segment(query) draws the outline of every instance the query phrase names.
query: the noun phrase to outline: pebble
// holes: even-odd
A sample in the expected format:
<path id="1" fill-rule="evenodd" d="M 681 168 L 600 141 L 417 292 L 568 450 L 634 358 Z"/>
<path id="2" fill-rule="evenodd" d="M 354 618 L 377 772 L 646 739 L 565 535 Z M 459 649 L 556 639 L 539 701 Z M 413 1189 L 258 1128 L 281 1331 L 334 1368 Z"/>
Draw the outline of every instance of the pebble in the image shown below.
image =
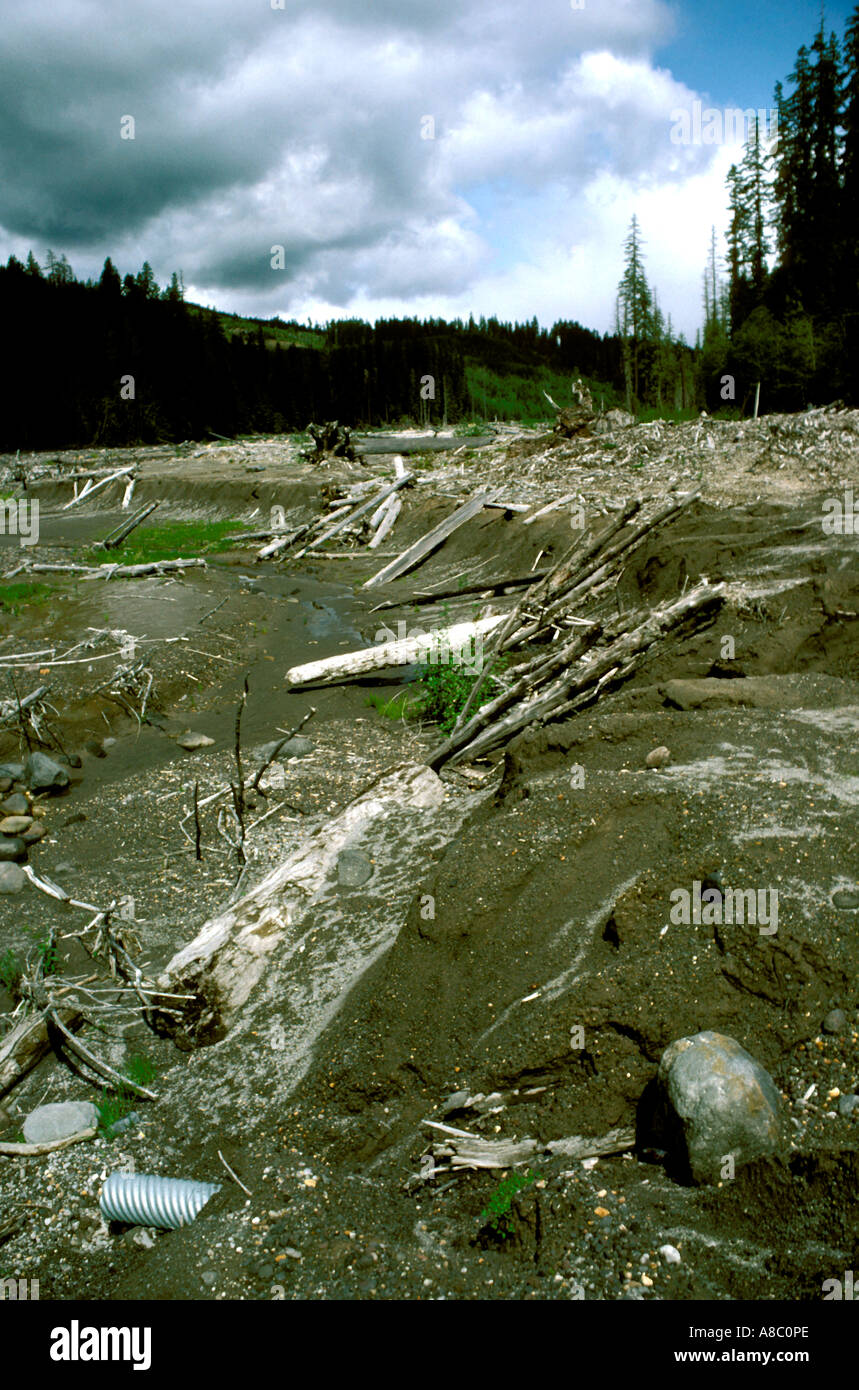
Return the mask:
<path id="1" fill-rule="evenodd" d="M 0 803 L 0 811 L 7 815 L 28 815 L 30 809 L 28 800 L 22 793 L 14 793 Z"/>
<path id="2" fill-rule="evenodd" d="M 33 818 L 28 815 L 9 815 L 0 820 L 0 834 L 9 835 L 17 835 L 29 829 L 33 822 Z"/>
<path id="3" fill-rule="evenodd" d="M 658 1252 L 667 1263 L 672 1264 L 677 1264 L 681 1262 L 681 1256 L 679 1251 L 672 1244 L 666 1244 L 659 1248 Z"/>
<path id="4" fill-rule="evenodd" d="M 21 837 L 27 845 L 40 841 L 47 834 L 47 827 L 43 824 L 39 822 L 33 822 L 23 834 Z"/>
<path id="5" fill-rule="evenodd" d="M 24 775 L 24 765 L 19 763 L 4 763 L 0 765 L 0 776 L 5 780 L 9 780 L 10 784 L 21 780 Z"/>
<path id="6" fill-rule="evenodd" d="M 0 863 L 0 894 L 9 895 L 21 892 L 27 882 L 27 878 L 23 871 L 14 863 Z"/>
<path id="7" fill-rule="evenodd" d="M 216 1283 L 217 1275 L 215 1271 L 211 1270 L 206 1270 L 201 1275 L 202 1282 L 208 1287 L 212 1287 Z"/>
<path id="8" fill-rule="evenodd" d="M 832 894 L 832 900 L 833 904 L 836 908 L 854 910 L 859 908 L 859 891 L 845 890 L 839 890 Z"/>
<path id="9" fill-rule="evenodd" d="M 662 768 L 670 761 L 671 755 L 670 750 L 665 746 L 660 746 L 650 751 L 645 760 L 646 767 L 654 769 Z"/>
<path id="10" fill-rule="evenodd" d="M 842 1094 L 838 1099 L 838 1113 L 843 1117 L 848 1117 L 854 1113 L 859 1106 L 859 1094 L 854 1094 L 846 1095 Z"/>
<path id="11" fill-rule="evenodd" d="M 822 1027 L 823 1031 L 829 1034 L 838 1034 L 842 1032 L 846 1029 L 848 1022 L 847 1016 L 844 1010 L 840 1008 L 834 1008 L 827 1013 L 822 1022 Z"/>

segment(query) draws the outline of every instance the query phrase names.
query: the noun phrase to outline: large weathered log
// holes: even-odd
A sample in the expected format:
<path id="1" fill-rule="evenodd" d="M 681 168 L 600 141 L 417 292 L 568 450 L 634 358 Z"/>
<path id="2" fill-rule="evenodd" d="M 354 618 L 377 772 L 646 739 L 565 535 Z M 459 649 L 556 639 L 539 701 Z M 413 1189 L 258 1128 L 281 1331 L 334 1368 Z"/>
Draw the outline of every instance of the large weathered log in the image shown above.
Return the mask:
<path id="1" fill-rule="evenodd" d="M 32 1069 L 51 1047 L 48 1025 L 44 1017 L 35 1014 L 22 1020 L 0 1043 L 0 1097 Z M 71 1029 L 79 1027 L 83 1021 L 82 1015 L 74 1009 L 63 1009 L 61 1013 L 65 1026 Z"/>
<path id="2" fill-rule="evenodd" d="M 304 933 L 314 921 L 314 912 L 337 880 L 337 863 L 342 850 L 405 812 L 439 808 L 445 797 L 444 788 L 439 778 L 423 764 L 408 764 L 385 775 L 313 835 L 238 902 L 208 921 L 196 938 L 173 957 L 160 981 L 169 990 L 181 981 L 181 992 L 197 996 L 185 1026 L 199 1037 L 223 1035 L 237 1010 L 246 1002 L 263 976 L 272 968 L 273 958 L 281 946 L 303 951 Z"/>
<path id="3" fill-rule="evenodd" d="M 364 583 L 364 588 L 393 580 L 416 566 L 463 524 L 480 512 L 492 494 L 488 492 L 481 492 L 458 509 L 397 558 Z"/>
<path id="4" fill-rule="evenodd" d="M 503 614 L 481 619 L 382 643 L 356 651 L 339 654 L 289 669 L 285 675 L 292 686 L 348 680 L 375 670 L 391 666 L 408 665 L 423 658 L 449 660 L 471 667 L 478 664 L 477 649 L 474 644 L 503 621 Z"/>

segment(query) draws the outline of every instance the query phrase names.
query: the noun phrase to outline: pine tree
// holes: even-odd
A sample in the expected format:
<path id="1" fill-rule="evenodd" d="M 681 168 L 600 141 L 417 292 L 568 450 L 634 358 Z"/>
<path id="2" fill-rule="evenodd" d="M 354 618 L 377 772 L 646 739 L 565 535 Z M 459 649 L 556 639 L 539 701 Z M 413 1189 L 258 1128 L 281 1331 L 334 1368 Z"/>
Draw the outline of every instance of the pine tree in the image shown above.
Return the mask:
<path id="1" fill-rule="evenodd" d="M 653 341 L 653 309 L 651 292 L 645 275 L 639 227 L 635 213 L 624 245 L 625 259 L 625 270 L 618 287 L 616 311 L 616 327 L 623 341 L 627 404 L 630 411 L 640 398 L 648 347 Z"/>
<path id="2" fill-rule="evenodd" d="M 844 306 L 849 314 L 859 315 L 859 249 L 856 232 L 859 215 L 859 4 L 848 21 L 843 47 L 844 76 L 842 122 L 844 133 L 842 160 L 842 184 L 840 210 L 839 258 L 842 269 L 841 288 Z M 854 332 L 859 345 L 859 329 L 854 318 Z"/>
<path id="3" fill-rule="evenodd" d="M 122 285 L 120 277 L 110 257 L 106 257 L 99 281 L 99 289 L 112 297 L 118 298 L 121 294 Z"/>

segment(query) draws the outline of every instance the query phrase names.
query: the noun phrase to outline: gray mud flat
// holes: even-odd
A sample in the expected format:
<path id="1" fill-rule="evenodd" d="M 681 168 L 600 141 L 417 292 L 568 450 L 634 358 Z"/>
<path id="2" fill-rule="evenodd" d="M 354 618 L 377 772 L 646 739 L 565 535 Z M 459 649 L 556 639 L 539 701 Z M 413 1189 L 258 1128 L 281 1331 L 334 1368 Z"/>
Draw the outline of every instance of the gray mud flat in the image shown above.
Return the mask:
<path id="1" fill-rule="evenodd" d="M 795 472 L 747 475 L 748 458 L 737 463 L 738 499 L 711 495 L 634 556 L 616 592 L 621 606 L 664 600 L 705 577 L 728 584 L 727 604 L 711 628 L 650 652 L 633 679 L 572 719 L 523 733 L 488 764 L 444 773 L 445 801 L 430 815 L 392 817 L 346 848 L 373 865 L 368 881 L 349 887 L 332 872 L 295 932 L 287 931 L 225 1031 L 207 1039 L 156 1037 L 142 1026 L 98 1044 L 115 1066 L 142 1052 L 155 1064 L 158 1102 L 135 1104 L 141 1120 L 112 1142 L 102 1137 L 37 1160 L 0 1160 L 2 1203 L 23 1225 L 0 1249 L 0 1274 L 40 1278 L 42 1298 L 303 1299 L 820 1299 L 823 1281 L 856 1267 L 859 1110 L 839 1104 L 859 1087 L 859 911 L 846 906 L 859 878 L 859 553 L 853 536 L 821 536 L 822 470 L 798 457 Z M 203 575 L 81 594 L 27 613 L 28 638 L 75 641 L 95 623 L 149 633 L 163 701 L 158 723 L 143 727 L 91 697 L 97 665 L 57 673 L 61 727 L 73 749 L 108 716 L 116 744 L 72 773 L 71 790 L 47 803 L 48 833 L 30 862 L 95 904 L 130 893 L 144 961 L 156 973 L 211 920 L 235 907 L 236 863 L 209 814 L 199 865 L 180 829 L 195 779 L 203 796 L 230 781 L 235 706 L 245 670 L 252 672 L 245 724 L 248 753 L 316 705 L 311 752 L 282 766 L 249 816 L 279 810 L 256 828 L 243 893 L 252 894 L 387 768 L 427 758 L 438 732 L 381 718 L 365 701 L 381 687 L 360 684 L 293 695 L 282 686 L 286 666 L 372 641 L 380 617 L 354 589 L 374 564 L 359 553 L 331 574 L 322 561 L 302 571 L 254 566 L 248 553 L 220 558 Z M 709 1028 L 730 1034 L 773 1075 L 790 1137 L 782 1158 L 751 1162 L 719 1187 L 687 1187 L 647 1140 L 647 1101 L 663 1051 L 674 1039 Z M 533 527 L 497 511 L 468 523 L 416 574 L 387 590 L 386 623 L 442 621 L 444 609 L 408 607 L 409 594 L 528 570 L 543 549 L 556 558 L 569 546 L 569 520 L 551 514 Z M 512 1234 L 499 1239 L 481 1217 L 501 1174 L 434 1171 L 430 1120 L 512 1143 L 637 1129 L 636 1150 L 584 1163 L 540 1152 L 511 1210 Z M 141 1171 L 224 1182 L 223 1190 L 185 1230 L 146 1238 L 101 1224 L 96 1199 L 105 1174 L 130 1161 Z M 729 886 L 777 896 L 777 930 L 771 921 L 673 921 L 674 894 L 718 870 Z M 38 1100 L 93 1099 L 94 1087 L 48 1058 L 5 1099 L 8 1140 Z M 61 910 L 33 890 L 0 900 L 0 948 L 23 953 Z M 408 499 L 397 544 L 404 548 L 454 505 L 449 497 Z M 214 746 L 183 754 L 173 737 L 188 726 L 214 737 Z M 648 479 L 605 470 L 602 498 Z M 496 471 L 510 496 L 520 460 L 513 447 Z M 72 939 L 62 968 L 85 973 L 90 963 Z M 566 457 L 558 494 L 579 483 L 582 468 Z M 661 770 L 645 768 L 647 753 L 665 744 L 672 758 Z M 496 476 L 485 460 L 463 488 Z M 501 1098 L 480 1110 L 463 1103 L 480 1094 Z M 823 1031 L 832 1010 L 843 1010 L 844 1027 Z M 252 1195 L 226 1176 L 219 1150 Z M 227 597 L 212 621 L 200 616 Z"/>

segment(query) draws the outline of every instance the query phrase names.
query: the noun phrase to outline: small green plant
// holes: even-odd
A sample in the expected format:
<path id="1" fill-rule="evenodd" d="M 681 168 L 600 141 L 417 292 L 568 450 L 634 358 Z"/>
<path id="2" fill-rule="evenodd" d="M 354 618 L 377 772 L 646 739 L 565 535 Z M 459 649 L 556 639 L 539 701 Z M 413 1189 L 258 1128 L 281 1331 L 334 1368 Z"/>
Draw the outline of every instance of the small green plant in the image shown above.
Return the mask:
<path id="1" fill-rule="evenodd" d="M 525 1175 L 514 1173 L 500 1181 L 487 1206 L 480 1213 L 482 1228 L 488 1229 L 493 1235 L 502 1240 L 506 1239 L 516 1233 L 510 1210 L 514 1198 L 522 1190 L 542 1177 L 539 1173 L 532 1173 L 530 1168 Z"/>
<path id="2" fill-rule="evenodd" d="M 444 734 L 450 734 L 479 676 L 463 664 L 449 662 L 421 665 L 418 673 L 424 689 L 424 695 L 420 710 L 421 717 L 437 722 Z M 493 676 L 489 676 L 481 688 L 474 710 L 485 704 L 500 693 L 501 686 Z M 501 669 L 502 662 L 498 662 L 495 669 Z"/>
<path id="3" fill-rule="evenodd" d="M 118 1120 L 122 1119 L 133 1110 L 136 1100 L 135 1093 L 127 1085 L 121 1084 L 113 1094 L 105 1088 L 96 1104 L 101 1131 L 107 1132 Z M 125 1070 L 127 1080 L 140 1086 L 148 1086 L 155 1077 L 155 1069 L 150 1059 L 142 1055 L 132 1055 L 127 1060 Z"/>

